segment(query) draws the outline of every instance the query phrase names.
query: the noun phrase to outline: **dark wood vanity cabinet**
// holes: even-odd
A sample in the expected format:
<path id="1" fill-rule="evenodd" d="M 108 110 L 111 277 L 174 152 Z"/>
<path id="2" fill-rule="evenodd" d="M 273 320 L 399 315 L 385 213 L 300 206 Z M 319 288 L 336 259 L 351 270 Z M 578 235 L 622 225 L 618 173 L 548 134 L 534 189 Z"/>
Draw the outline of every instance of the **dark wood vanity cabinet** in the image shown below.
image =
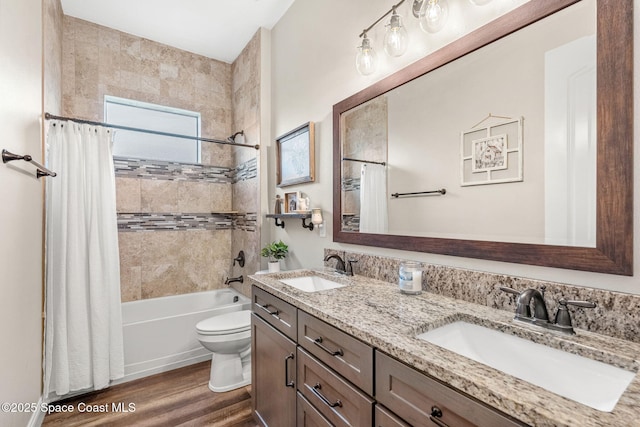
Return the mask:
<path id="1" fill-rule="evenodd" d="M 392 427 L 425 426 L 454 427 L 479 426 L 496 427 L 525 425 L 515 420 L 376 350 L 367 344 L 329 324 L 254 286 L 253 290 L 252 341 L 253 410 L 256 421 L 262 426 L 277 427 L 300 426 L 321 426 Z"/>

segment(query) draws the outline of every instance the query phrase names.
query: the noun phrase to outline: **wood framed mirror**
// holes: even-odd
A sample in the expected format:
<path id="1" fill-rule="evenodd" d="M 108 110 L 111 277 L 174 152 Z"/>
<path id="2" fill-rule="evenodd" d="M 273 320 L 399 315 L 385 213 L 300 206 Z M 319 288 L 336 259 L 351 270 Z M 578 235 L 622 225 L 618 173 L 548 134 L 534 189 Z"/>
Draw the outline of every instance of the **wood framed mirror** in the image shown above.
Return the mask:
<path id="1" fill-rule="evenodd" d="M 596 80 L 595 131 L 597 145 L 594 154 L 595 171 L 594 220 L 594 233 L 593 244 L 585 245 L 511 241 L 497 237 L 484 239 L 432 236 L 416 233 L 374 233 L 357 231 L 345 225 L 344 214 L 343 134 L 345 114 L 362 105 L 431 73 L 438 72 L 446 65 L 480 51 L 507 37 L 583 2 L 594 0 L 530 1 L 521 6 L 338 103 L 333 108 L 333 178 L 334 194 L 333 205 L 334 241 L 344 243 L 543 266 L 624 275 L 633 275 L 633 0 L 595 0 Z M 530 141 L 525 140 L 525 158 Z M 525 163 L 525 182 L 527 171 Z"/>

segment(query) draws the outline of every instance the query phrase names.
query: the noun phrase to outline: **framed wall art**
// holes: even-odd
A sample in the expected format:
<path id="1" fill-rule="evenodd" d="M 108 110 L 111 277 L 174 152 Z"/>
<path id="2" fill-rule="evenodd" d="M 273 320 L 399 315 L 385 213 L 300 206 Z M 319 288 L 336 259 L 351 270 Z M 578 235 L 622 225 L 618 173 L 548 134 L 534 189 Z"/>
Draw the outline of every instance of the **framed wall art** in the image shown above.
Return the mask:
<path id="1" fill-rule="evenodd" d="M 512 119 L 504 117 L 490 115 L 489 118 L 497 118 L 502 119 L 490 125 L 486 125 L 481 127 L 477 125 L 470 129 L 461 133 L 461 186 L 467 186 L 513 182 L 523 181 L 523 140 L 522 117 Z"/>
<path id="2" fill-rule="evenodd" d="M 277 175 L 277 186 L 282 187 L 315 181 L 315 158 L 314 135 L 314 122 L 309 122 L 281 136 L 276 139 Z"/>

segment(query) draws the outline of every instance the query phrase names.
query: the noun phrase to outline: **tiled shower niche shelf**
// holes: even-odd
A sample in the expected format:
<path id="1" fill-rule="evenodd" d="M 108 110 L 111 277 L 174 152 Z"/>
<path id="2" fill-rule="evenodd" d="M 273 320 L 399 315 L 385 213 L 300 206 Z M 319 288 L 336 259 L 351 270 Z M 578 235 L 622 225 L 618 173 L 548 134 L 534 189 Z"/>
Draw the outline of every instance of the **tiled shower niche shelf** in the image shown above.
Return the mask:
<path id="1" fill-rule="evenodd" d="M 267 214 L 265 218 L 273 218 L 275 221 L 275 225 L 279 227 L 285 228 L 285 224 L 284 219 L 290 219 L 288 218 L 298 219 L 302 219 L 302 227 L 307 229 L 311 231 L 315 228 L 313 223 L 306 224 L 306 220 L 311 218 L 311 212 L 307 213 L 297 213 L 275 214 Z"/>

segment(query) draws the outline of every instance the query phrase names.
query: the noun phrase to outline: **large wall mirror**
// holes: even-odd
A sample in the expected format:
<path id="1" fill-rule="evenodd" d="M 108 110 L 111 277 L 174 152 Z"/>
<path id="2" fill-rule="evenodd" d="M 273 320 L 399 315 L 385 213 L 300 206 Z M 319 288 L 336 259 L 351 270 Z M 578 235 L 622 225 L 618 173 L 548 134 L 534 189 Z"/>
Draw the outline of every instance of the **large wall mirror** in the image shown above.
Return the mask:
<path id="1" fill-rule="evenodd" d="M 559 0 L 542 2 L 531 1 L 334 106 L 334 241 L 338 242 L 616 274 L 632 275 L 633 225 L 633 27 L 632 0 Z"/>

